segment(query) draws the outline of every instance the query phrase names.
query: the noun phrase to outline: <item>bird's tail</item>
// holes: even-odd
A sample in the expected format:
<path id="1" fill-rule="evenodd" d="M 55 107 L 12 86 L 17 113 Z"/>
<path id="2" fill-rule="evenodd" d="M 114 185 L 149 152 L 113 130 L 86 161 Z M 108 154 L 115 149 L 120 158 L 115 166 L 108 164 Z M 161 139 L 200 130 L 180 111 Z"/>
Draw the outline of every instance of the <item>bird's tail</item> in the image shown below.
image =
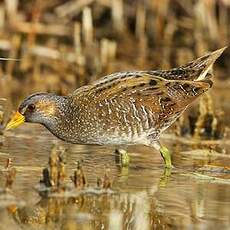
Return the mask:
<path id="1" fill-rule="evenodd" d="M 223 52 L 227 47 L 223 47 L 223 48 L 217 50 L 213 52 L 208 53 L 205 55 L 197 59 L 192 61 L 187 64 L 180 67 L 186 71 L 190 72 L 191 73 L 187 75 L 190 76 L 190 79 L 187 78 L 186 80 L 192 80 L 199 81 L 207 79 L 209 79 L 212 73 L 212 67 L 215 62 L 217 59 Z"/>
<path id="2" fill-rule="evenodd" d="M 225 47 L 212 52 L 208 53 L 205 55 L 186 64 L 179 67 L 168 70 L 158 71 L 157 72 L 153 71 L 153 74 L 155 74 L 168 80 L 176 80 L 197 81 L 204 81 L 209 80 L 210 84 L 211 82 L 210 78 L 212 75 L 212 67 L 217 58 L 218 58 L 227 47 Z"/>

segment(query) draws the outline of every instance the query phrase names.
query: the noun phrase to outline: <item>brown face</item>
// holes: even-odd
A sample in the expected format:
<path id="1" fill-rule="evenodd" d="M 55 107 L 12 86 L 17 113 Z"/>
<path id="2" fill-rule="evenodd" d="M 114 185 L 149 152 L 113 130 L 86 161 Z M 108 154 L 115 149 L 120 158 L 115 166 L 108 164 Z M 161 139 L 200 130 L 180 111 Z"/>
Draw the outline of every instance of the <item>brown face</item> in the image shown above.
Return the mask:
<path id="1" fill-rule="evenodd" d="M 10 121 L 7 125 L 6 130 L 18 127 L 20 125 L 25 122 L 44 123 L 42 122 L 46 119 L 51 118 L 55 115 L 56 110 L 56 106 L 55 102 L 50 95 L 51 94 L 47 94 L 41 93 L 43 94 L 36 94 L 28 97 L 23 101 L 18 110 Z"/>
<path id="2" fill-rule="evenodd" d="M 52 116 L 56 113 L 55 112 L 56 107 L 54 102 L 53 101 L 45 100 L 39 100 L 32 103 L 27 106 L 26 106 L 21 109 L 19 107 L 19 112 L 26 117 L 35 113 L 39 113 L 44 115 L 45 116 L 50 117 L 48 116 Z"/>

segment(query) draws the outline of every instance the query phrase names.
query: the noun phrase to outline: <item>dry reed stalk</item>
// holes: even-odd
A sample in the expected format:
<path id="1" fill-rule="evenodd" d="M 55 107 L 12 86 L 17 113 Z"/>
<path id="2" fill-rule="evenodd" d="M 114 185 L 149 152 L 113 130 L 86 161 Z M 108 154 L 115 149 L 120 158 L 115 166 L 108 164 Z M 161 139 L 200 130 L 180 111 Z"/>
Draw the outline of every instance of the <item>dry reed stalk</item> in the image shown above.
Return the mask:
<path id="1" fill-rule="evenodd" d="M 170 1 L 168 0 L 165 0 L 161 1 L 152 1 L 152 7 L 156 13 L 154 23 L 154 28 L 152 28 L 154 31 L 155 41 L 157 44 L 161 44 L 162 39 L 164 30 L 164 24 L 166 18 L 167 18 L 166 14 L 167 15 L 169 9 L 169 5 Z"/>
<path id="2" fill-rule="evenodd" d="M 29 33 L 28 34 L 28 44 L 29 48 L 33 46 L 36 41 L 35 41 L 37 34 L 35 25 L 39 22 L 41 18 L 42 8 L 42 4 L 41 0 L 35 0 L 33 8 L 31 14 L 32 14 L 31 18 L 32 17 L 31 21 L 32 21 L 31 25 L 31 29 Z"/>
<path id="3" fill-rule="evenodd" d="M 115 41 L 111 41 L 110 39 L 108 49 L 108 57 L 110 61 L 112 61 L 116 58 L 117 48 L 117 43 Z"/>
<path id="4" fill-rule="evenodd" d="M 142 68 L 144 65 L 146 61 L 147 56 L 148 44 L 147 45 L 148 40 L 145 32 L 146 24 L 146 13 L 145 6 L 141 2 L 137 4 L 136 18 L 135 33 L 135 34 L 139 41 L 138 46 L 139 54 L 137 59 L 138 65 Z"/>
<path id="5" fill-rule="evenodd" d="M 80 23 L 76 22 L 74 25 L 74 44 L 76 56 L 77 58 L 79 58 L 77 57 L 82 55 L 81 38 L 81 27 Z"/>
<path id="6" fill-rule="evenodd" d="M 92 12 L 90 8 L 88 7 L 87 7 L 83 9 L 82 25 L 82 29 L 84 45 L 87 47 L 90 47 L 93 42 L 93 25 Z"/>
<path id="7" fill-rule="evenodd" d="M 0 39 L 0 50 L 4 50 L 8 51 L 12 49 L 12 46 L 10 41 L 5 39 Z M 1 58 L 3 58 L 2 56 Z"/>
<path id="8" fill-rule="evenodd" d="M 2 7 L 0 7 L 0 32 L 2 33 L 4 29 L 5 23 L 5 9 Z"/>
<path id="9" fill-rule="evenodd" d="M 43 58 L 47 58 L 55 60 L 60 59 L 61 59 L 61 53 L 57 50 L 53 48 L 48 48 L 50 47 L 44 46 L 35 45 L 29 50 L 30 54 L 31 54 L 38 57 Z"/>
<path id="10" fill-rule="evenodd" d="M 100 60 L 102 67 L 105 67 L 108 63 L 108 43 L 109 43 L 108 39 L 103 38 L 100 43 Z"/>
<path id="11" fill-rule="evenodd" d="M 145 35 L 146 19 L 146 12 L 144 4 L 140 2 L 139 4 L 138 2 L 136 14 L 136 18 L 135 33 L 137 38 L 141 39 L 143 35 Z"/>
<path id="12" fill-rule="evenodd" d="M 113 25 L 115 30 L 118 32 L 122 33 L 124 31 L 125 27 L 124 13 L 123 8 L 123 6 L 124 8 L 123 3 L 124 5 L 123 0 L 111 0 L 112 19 Z"/>
<path id="13" fill-rule="evenodd" d="M 75 0 L 73 1 L 69 1 L 57 7 L 56 7 L 55 11 L 59 17 L 72 17 L 77 15 L 87 6 L 88 6 L 96 0 Z"/>
<path id="14" fill-rule="evenodd" d="M 16 14 L 17 16 L 17 10 L 19 5 L 19 1 L 17 0 L 6 0 L 5 2 L 5 6 L 6 12 L 9 17 L 9 18 L 13 19 L 10 17 L 15 17 Z"/>
<path id="15" fill-rule="evenodd" d="M 218 40 L 217 23 L 214 16 L 213 8 L 213 4 L 211 1 L 207 0 L 199 0 L 196 4 L 194 8 L 195 18 L 197 23 L 195 28 L 196 28 L 202 31 L 204 29 L 206 29 L 208 32 L 210 37 L 213 41 Z"/>
<path id="16" fill-rule="evenodd" d="M 220 36 L 222 43 L 223 44 L 227 44 L 229 39 L 228 39 L 230 36 L 230 30 L 228 21 L 230 16 L 228 14 L 228 8 L 223 4 L 219 4 L 219 30 Z M 229 2 L 230 4 L 230 1 Z"/>
<path id="17" fill-rule="evenodd" d="M 71 28 L 67 27 L 63 25 L 57 24 L 50 24 L 46 25 L 42 23 L 37 22 L 36 24 L 29 22 L 18 21 L 11 25 L 11 29 L 12 29 L 16 32 L 24 33 L 27 34 L 31 33 L 31 29 L 33 28 L 33 32 L 34 31 L 38 34 L 45 35 L 64 36 L 70 36 L 71 34 Z"/>
<path id="18" fill-rule="evenodd" d="M 205 8 L 207 12 L 207 17 L 209 17 L 205 19 L 208 21 L 206 21 L 210 36 L 210 38 L 214 41 L 218 41 L 219 39 L 218 25 L 217 20 L 215 9 L 216 2 L 215 1 L 205 0 L 202 2 L 205 4 Z"/>
<path id="19" fill-rule="evenodd" d="M 103 68 L 107 67 L 108 69 L 111 63 L 115 58 L 116 54 L 116 49 L 117 47 L 116 42 L 108 40 L 108 39 L 103 38 L 100 43 L 100 63 L 102 67 Z"/>
<path id="20" fill-rule="evenodd" d="M 143 68 L 144 64 L 145 65 L 148 53 L 148 40 L 146 36 L 146 35 L 143 34 L 142 37 L 140 37 L 138 45 L 139 52 L 138 53 L 137 61 L 139 66 L 141 66 L 138 68 Z"/>

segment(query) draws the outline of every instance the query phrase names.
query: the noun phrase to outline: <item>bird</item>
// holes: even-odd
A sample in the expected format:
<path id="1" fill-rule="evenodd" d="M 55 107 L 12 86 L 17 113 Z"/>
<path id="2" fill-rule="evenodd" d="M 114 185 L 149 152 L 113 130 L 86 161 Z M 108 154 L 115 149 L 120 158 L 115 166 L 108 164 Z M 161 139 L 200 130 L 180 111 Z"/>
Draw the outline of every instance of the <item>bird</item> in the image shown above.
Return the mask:
<path id="1" fill-rule="evenodd" d="M 172 125 L 181 115 L 191 103 L 211 88 L 213 84 L 212 77 L 212 66 L 216 60 L 226 48 L 225 47 L 212 52 L 208 53 L 199 58 L 179 67 L 174 68 L 167 70 L 153 70 L 131 71 L 113 73 L 93 82 L 88 85 L 82 86 L 69 95 L 65 96 L 60 96 L 53 93 L 36 93 L 26 97 L 19 107 L 15 114 L 6 126 L 6 130 L 15 128 L 25 122 L 39 123 L 46 127 L 50 132 L 58 138 L 64 141 L 76 144 L 95 145 L 112 145 L 119 146 L 139 144 L 148 146 L 154 148 L 159 151 L 164 161 L 165 168 L 172 168 L 171 154 L 166 146 L 161 145 L 160 138 L 162 132 Z"/>

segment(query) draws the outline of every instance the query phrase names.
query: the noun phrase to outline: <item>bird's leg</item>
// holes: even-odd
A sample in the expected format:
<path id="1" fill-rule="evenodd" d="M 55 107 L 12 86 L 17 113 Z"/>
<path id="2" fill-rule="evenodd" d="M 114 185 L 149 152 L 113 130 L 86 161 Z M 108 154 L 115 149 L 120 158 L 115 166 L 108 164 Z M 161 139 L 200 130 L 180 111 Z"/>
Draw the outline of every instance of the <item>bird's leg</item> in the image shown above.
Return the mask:
<path id="1" fill-rule="evenodd" d="M 118 154 L 118 160 L 117 160 L 121 165 L 123 167 L 127 167 L 129 166 L 130 158 L 128 153 L 126 149 L 125 147 L 124 149 L 124 146 L 121 148 L 116 149 L 115 153 Z"/>
<path id="2" fill-rule="evenodd" d="M 155 148 L 156 150 L 160 152 L 162 157 L 163 157 L 164 161 L 164 172 L 160 179 L 159 184 L 160 187 L 165 187 L 168 183 L 169 179 L 171 175 L 171 171 L 173 166 L 172 167 L 171 159 L 171 155 L 169 151 L 166 147 L 161 145 L 159 141 L 155 141 L 155 140 L 151 142 L 150 146 Z"/>
<path id="3" fill-rule="evenodd" d="M 165 163 L 165 167 L 168 168 L 172 169 L 170 168 L 172 168 L 171 158 L 171 154 L 168 149 L 164 146 L 162 146 L 160 150 L 160 152 L 163 158 Z"/>
<path id="4" fill-rule="evenodd" d="M 164 160 L 166 170 L 167 169 L 171 169 L 172 167 L 171 159 L 171 155 L 169 151 L 166 147 L 161 145 L 160 143 L 155 141 L 156 142 L 154 142 L 150 145 L 153 146 L 156 150 L 160 151 L 161 155 L 162 156 Z"/>

